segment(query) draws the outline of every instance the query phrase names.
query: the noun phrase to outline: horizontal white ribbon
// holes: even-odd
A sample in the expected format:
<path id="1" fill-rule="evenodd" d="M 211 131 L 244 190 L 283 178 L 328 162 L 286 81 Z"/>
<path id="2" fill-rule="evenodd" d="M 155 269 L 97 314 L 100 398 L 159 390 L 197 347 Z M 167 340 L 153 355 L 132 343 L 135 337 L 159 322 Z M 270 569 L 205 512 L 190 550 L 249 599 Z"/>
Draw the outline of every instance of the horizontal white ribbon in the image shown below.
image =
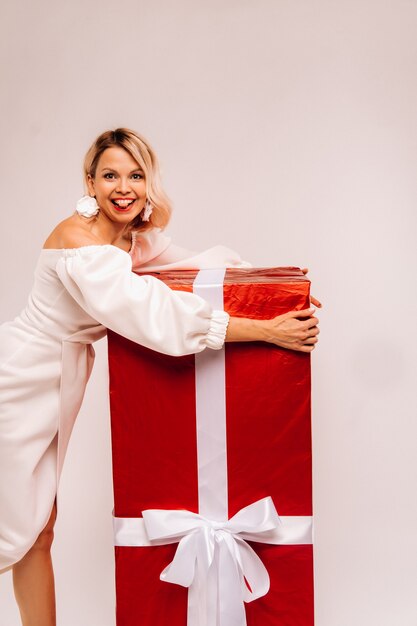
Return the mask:
<path id="1" fill-rule="evenodd" d="M 313 541 L 313 518 L 310 516 L 279 516 L 280 524 L 278 527 L 270 531 L 262 532 L 262 536 L 258 533 L 245 532 L 239 534 L 244 540 L 276 545 L 300 545 L 311 544 Z M 180 539 L 176 536 L 171 537 L 167 536 L 159 540 L 149 538 L 143 518 L 123 518 L 113 517 L 114 541 L 114 546 L 145 547 L 164 545 L 171 543 L 177 543 Z M 170 510 L 170 514 L 184 513 L 196 516 L 197 514 L 188 511 L 176 510 Z M 204 520 L 203 516 L 197 516 Z"/>

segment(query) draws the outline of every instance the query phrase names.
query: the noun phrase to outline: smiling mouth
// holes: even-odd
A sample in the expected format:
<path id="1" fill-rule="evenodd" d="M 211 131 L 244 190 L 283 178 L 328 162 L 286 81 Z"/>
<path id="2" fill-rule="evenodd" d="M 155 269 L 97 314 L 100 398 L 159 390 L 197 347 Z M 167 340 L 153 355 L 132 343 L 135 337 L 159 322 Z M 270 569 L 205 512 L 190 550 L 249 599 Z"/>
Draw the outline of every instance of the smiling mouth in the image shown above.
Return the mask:
<path id="1" fill-rule="evenodd" d="M 111 200 L 112 203 L 117 210 L 122 211 L 128 211 L 135 201 L 135 199 L 121 199 L 119 200 Z"/>

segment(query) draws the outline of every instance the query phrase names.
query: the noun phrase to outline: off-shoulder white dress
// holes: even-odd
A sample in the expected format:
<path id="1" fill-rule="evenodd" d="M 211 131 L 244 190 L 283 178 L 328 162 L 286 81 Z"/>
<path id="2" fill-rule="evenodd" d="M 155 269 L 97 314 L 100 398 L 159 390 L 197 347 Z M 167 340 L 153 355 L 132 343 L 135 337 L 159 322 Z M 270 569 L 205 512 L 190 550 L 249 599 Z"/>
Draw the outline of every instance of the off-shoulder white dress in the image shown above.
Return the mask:
<path id="1" fill-rule="evenodd" d="M 247 266 L 233 250 L 219 245 L 197 255 L 173 245 L 167 236 L 155 229 L 144 233 L 133 233 L 130 253 L 111 245 L 96 245 L 70 249 L 42 249 L 36 266 L 34 283 L 26 308 L 15 319 L 0 326 L 0 570 L 7 568 L 24 556 L 48 521 L 54 502 L 69 438 L 81 404 L 94 359 L 93 342 L 105 335 L 107 328 L 151 349 L 171 355 L 182 355 L 200 352 L 206 348 L 219 349 L 223 345 L 229 316 L 224 312 L 213 310 L 205 300 L 191 293 L 173 291 L 162 282 L 151 276 L 137 276 L 132 269 L 190 268 Z"/>

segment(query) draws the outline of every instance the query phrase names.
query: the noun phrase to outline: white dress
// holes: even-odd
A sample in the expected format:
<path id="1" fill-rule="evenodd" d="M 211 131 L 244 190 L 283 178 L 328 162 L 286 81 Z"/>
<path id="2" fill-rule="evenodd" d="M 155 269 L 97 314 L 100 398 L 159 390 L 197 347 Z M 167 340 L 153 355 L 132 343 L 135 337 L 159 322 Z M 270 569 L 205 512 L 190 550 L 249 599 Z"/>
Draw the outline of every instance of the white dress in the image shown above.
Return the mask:
<path id="1" fill-rule="evenodd" d="M 133 274 L 132 269 L 153 269 L 183 267 L 197 268 L 227 266 L 248 267 L 233 250 L 219 246 L 195 255 L 172 244 L 169 238 L 155 229 L 132 235 L 132 246 L 129 253 L 111 245 L 96 245 L 70 249 L 42 249 L 36 266 L 33 287 L 26 307 L 15 320 L 0 325 L 0 570 L 6 569 L 22 558 L 34 543 L 48 520 L 54 503 L 65 454 L 73 426 L 81 404 L 94 359 L 93 341 L 103 337 L 109 328 L 137 343 L 166 354 L 182 355 L 200 352 L 206 348 L 219 349 L 223 346 L 228 320 L 227 312 L 213 310 L 205 300 L 191 293 L 173 291 L 157 278 Z"/>

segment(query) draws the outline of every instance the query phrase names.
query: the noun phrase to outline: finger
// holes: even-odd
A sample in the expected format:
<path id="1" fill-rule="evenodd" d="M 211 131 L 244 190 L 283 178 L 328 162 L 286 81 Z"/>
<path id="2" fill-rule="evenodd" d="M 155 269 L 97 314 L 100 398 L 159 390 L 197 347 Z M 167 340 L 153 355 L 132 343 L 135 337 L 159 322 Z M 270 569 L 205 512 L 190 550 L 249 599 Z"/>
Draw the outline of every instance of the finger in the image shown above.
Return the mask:
<path id="1" fill-rule="evenodd" d="M 303 341 L 304 345 L 309 345 L 316 344 L 318 342 L 318 338 L 316 337 L 309 337 Z"/>
<path id="2" fill-rule="evenodd" d="M 318 327 L 317 326 L 313 326 L 315 327 L 304 328 L 302 336 L 306 338 L 314 337 L 315 336 L 321 333 Z"/>
<path id="3" fill-rule="evenodd" d="M 320 308 L 322 307 L 322 303 L 318 300 L 312 296 L 310 296 L 311 303 Z"/>
<path id="4" fill-rule="evenodd" d="M 311 318 L 306 320 L 301 323 L 303 325 L 301 326 L 305 331 L 305 329 L 309 329 L 315 327 L 316 327 L 319 322 L 319 320 L 315 317 L 311 317 Z"/>
<path id="5" fill-rule="evenodd" d="M 308 317 L 310 316 L 314 313 L 315 309 L 313 307 L 309 307 L 311 308 L 300 310 L 296 310 L 288 312 L 287 315 L 289 317 Z"/>
<path id="6" fill-rule="evenodd" d="M 313 345 L 304 345 L 299 348 L 299 351 L 304 352 L 310 352 L 315 348 L 315 344 L 311 344 Z"/>

